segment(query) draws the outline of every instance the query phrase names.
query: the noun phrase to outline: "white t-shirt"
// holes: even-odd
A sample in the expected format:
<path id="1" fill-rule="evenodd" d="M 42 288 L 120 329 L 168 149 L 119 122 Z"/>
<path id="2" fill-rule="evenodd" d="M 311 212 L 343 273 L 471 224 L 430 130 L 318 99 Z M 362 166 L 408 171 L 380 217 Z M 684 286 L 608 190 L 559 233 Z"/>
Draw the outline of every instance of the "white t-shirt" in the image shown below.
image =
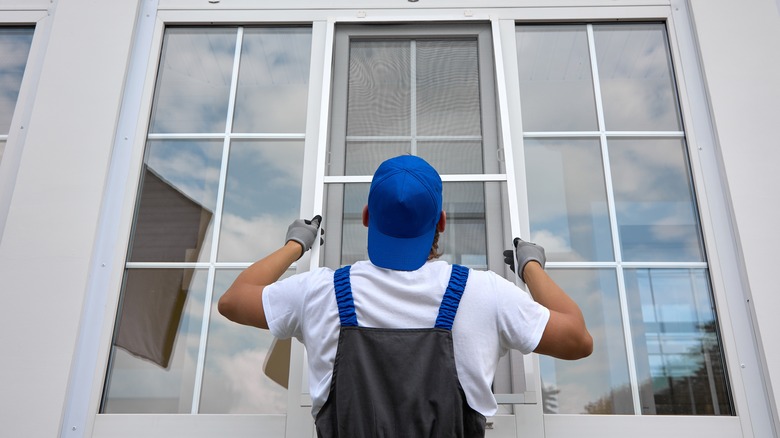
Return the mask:
<path id="1" fill-rule="evenodd" d="M 549 310 L 533 301 L 528 294 L 493 272 L 471 270 L 452 328 L 456 369 L 469 406 L 487 417 L 495 414 L 497 407 L 491 388 L 498 360 L 511 348 L 527 354 L 537 347 L 549 318 Z M 266 287 L 263 293 L 263 305 L 270 331 L 277 339 L 294 337 L 305 345 L 308 354 L 310 391 L 313 403 L 312 412 L 315 416 L 328 397 L 336 352 L 340 324 L 333 283 L 333 269 L 320 268 L 284 279 Z M 367 327 L 398 328 L 433 328 L 451 272 L 451 265 L 443 261 L 430 261 L 415 271 L 398 271 L 380 268 L 366 260 L 353 264 L 350 271 L 351 287 L 359 326 Z"/>

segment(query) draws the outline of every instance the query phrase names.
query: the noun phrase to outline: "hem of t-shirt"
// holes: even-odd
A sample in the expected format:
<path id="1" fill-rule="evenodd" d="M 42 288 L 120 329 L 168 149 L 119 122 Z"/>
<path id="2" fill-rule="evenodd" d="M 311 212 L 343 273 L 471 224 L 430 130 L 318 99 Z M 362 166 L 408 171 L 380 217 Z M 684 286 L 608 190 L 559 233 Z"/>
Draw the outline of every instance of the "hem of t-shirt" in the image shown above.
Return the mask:
<path id="1" fill-rule="evenodd" d="M 529 348 L 527 352 L 523 352 L 523 354 L 528 354 L 534 351 L 538 346 L 540 342 L 547 324 L 548 324 L 550 317 L 550 310 L 547 308 L 542 306 L 543 315 L 539 319 L 536 326 L 533 331 L 533 337 L 535 338 L 533 342 L 529 343 Z"/>
<path id="2" fill-rule="evenodd" d="M 268 327 L 269 332 L 276 338 L 281 338 L 285 337 L 281 334 L 277 323 L 278 319 L 273 308 L 269 303 L 268 293 L 262 293 L 262 299 L 263 309 Z M 273 285 L 267 285 L 266 289 L 273 287 Z"/>

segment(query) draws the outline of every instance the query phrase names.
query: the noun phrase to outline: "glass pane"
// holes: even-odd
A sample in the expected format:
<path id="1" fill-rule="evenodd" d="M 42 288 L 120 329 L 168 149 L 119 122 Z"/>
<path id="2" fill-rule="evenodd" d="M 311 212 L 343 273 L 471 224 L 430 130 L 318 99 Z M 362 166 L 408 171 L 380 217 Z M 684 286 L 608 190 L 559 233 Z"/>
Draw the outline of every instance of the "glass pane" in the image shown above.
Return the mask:
<path id="1" fill-rule="evenodd" d="M 529 214 L 531 229 L 531 240 L 543 246 L 549 261 L 609 261 L 614 259 L 601 152 L 599 140 L 581 139 L 551 139 L 539 140 L 525 139 L 526 176 L 528 183 Z"/>
<path id="2" fill-rule="evenodd" d="M 223 133 L 225 129 L 228 103 L 235 52 L 236 28 L 167 28 L 165 32 L 150 126 L 150 133 Z"/>
<path id="3" fill-rule="evenodd" d="M 410 41 L 351 41 L 350 46 L 347 116 L 347 136 L 410 135 L 411 93 Z"/>
<path id="4" fill-rule="evenodd" d="M 723 356 L 714 306 L 707 271 L 702 269 L 627 269 L 625 273 L 626 291 L 630 310 L 631 326 L 643 414 L 674 415 L 733 415 L 733 409 L 728 390 Z"/>
<path id="5" fill-rule="evenodd" d="M 283 242 L 274 236 L 284 236 L 290 223 L 299 217 L 300 207 L 303 154 L 303 141 L 234 141 L 230 149 L 218 254 L 218 261 L 235 261 L 248 262 L 257 260 L 277 249 Z"/>
<path id="6" fill-rule="evenodd" d="M 596 109 L 586 29 L 583 25 L 533 26 L 520 26 L 516 28 L 517 51 L 522 111 L 523 130 L 528 131 L 584 131 L 597 129 Z"/>
<path id="7" fill-rule="evenodd" d="M 625 347 L 615 270 L 604 269 L 565 269 L 547 269 L 550 275 L 581 308 L 589 330 L 594 339 L 594 349 L 592 355 L 585 359 L 574 361 L 557 360 L 547 356 L 540 356 L 540 369 L 542 380 L 543 409 L 545 413 L 575 414 L 634 414 Z"/>
<path id="8" fill-rule="evenodd" d="M 145 269 L 126 271 L 117 331 L 101 409 L 102 413 L 191 413 L 192 401 L 207 275 L 206 270 L 174 269 Z"/>
<path id="9" fill-rule="evenodd" d="M 263 373 L 261 367 L 270 348 L 273 338 L 269 331 L 235 324 L 219 314 L 217 307 L 218 300 L 241 271 L 218 271 L 216 275 L 214 295 L 211 305 L 211 317 L 209 321 L 209 335 L 207 345 L 199 413 L 224 414 L 284 414 L 287 409 L 287 390 L 270 379 Z"/>
<path id="10" fill-rule="evenodd" d="M 646 131 L 659 130 L 676 131 L 681 129 L 681 122 L 665 26 L 661 23 L 641 23 L 643 24 L 603 25 L 594 25 L 594 38 L 606 128 L 610 130 L 627 131 Z"/>
<path id="11" fill-rule="evenodd" d="M 249 28 L 244 31 L 241 53 L 233 132 L 282 133 L 303 133 L 305 129 L 311 43 L 311 30 L 307 28 Z"/>
<path id="12" fill-rule="evenodd" d="M 215 211 L 222 146 L 222 141 L 169 140 L 148 142 L 142 178 L 142 186 L 135 221 L 129 261 L 136 262 L 190 262 L 208 260 L 211 236 L 211 222 Z"/>
<path id="13" fill-rule="evenodd" d="M 0 27 L 0 135 L 8 134 L 12 117 L 18 96 L 31 45 L 34 29 L 21 27 Z M 3 153 L 0 149 L 0 158 Z"/>
<path id="14" fill-rule="evenodd" d="M 433 41 L 421 40 L 416 43 L 416 76 L 417 130 L 416 134 L 428 136 L 449 135 L 468 135 L 479 136 L 481 132 L 479 74 L 476 40 L 463 40 Z"/>
<path id="15" fill-rule="evenodd" d="M 684 140 L 678 139 L 613 139 L 608 142 L 616 210 L 623 261 L 705 261 L 704 253 Z"/>
<path id="16" fill-rule="evenodd" d="M 2 162 L 2 158 L 3 156 L 6 143 L 4 140 L 0 140 L 0 162 Z"/>
<path id="17" fill-rule="evenodd" d="M 484 183 L 451 183 L 443 183 L 443 208 L 447 214 L 446 230 L 440 236 L 438 249 L 442 254 L 441 259 L 453 263 L 463 264 L 468 266 L 485 268 L 487 264 L 486 224 L 485 213 L 485 190 Z M 371 184 L 349 184 L 344 186 L 343 219 L 341 264 L 344 265 L 368 259 L 367 248 L 367 230 L 362 223 L 362 210 L 367 203 L 368 191 Z"/>

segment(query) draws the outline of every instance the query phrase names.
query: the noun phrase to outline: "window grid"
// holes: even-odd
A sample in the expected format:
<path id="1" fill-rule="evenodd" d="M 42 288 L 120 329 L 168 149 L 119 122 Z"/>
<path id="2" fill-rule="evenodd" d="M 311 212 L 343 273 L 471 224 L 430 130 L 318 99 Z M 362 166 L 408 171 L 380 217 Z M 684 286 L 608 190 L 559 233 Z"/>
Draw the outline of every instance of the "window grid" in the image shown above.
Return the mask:
<path id="1" fill-rule="evenodd" d="M 612 248 L 615 261 L 594 262 L 590 261 L 578 262 L 559 262 L 551 261 L 546 264 L 547 268 L 566 269 L 591 268 L 610 268 L 616 273 L 617 289 L 621 315 L 625 350 L 633 405 L 634 415 L 642 415 L 642 406 L 640 398 L 640 388 L 629 312 L 630 314 L 625 281 L 625 269 L 637 269 L 642 268 L 651 269 L 666 268 L 701 269 L 708 270 L 709 264 L 706 260 L 702 262 L 627 262 L 623 260 L 618 227 L 617 212 L 609 153 L 609 140 L 617 138 L 661 138 L 686 140 L 685 131 L 608 131 L 606 125 L 593 28 L 593 24 L 586 24 L 586 31 L 595 101 L 598 131 L 529 131 L 523 133 L 523 139 L 566 138 L 587 138 L 599 140 L 607 200 L 607 207 L 610 229 L 612 236 Z M 716 397 L 715 408 L 719 415 Z M 693 202 L 697 202 L 694 195 Z"/>
<path id="2" fill-rule="evenodd" d="M 200 338 L 196 367 L 191 413 L 196 414 L 199 408 L 205 361 L 206 348 L 207 344 L 211 305 L 213 298 L 215 278 L 215 272 L 214 261 L 216 261 L 219 241 L 227 175 L 227 170 L 231 140 L 229 134 L 232 130 L 233 118 L 243 37 L 243 27 L 238 27 L 237 32 L 228 104 L 220 172 L 216 203 L 213 232 L 209 258 L 209 263 Z"/>
<path id="3" fill-rule="evenodd" d="M 600 142 L 602 153 L 608 209 L 614 256 L 617 263 L 617 284 L 621 315 L 622 320 L 630 383 L 635 416 L 642 412 L 639 394 L 639 388 L 632 334 L 630 324 L 628 305 L 624 283 L 625 279 L 621 264 L 622 260 L 622 251 L 618 240 L 619 236 L 613 187 L 608 149 L 606 129 L 597 58 L 592 24 L 587 24 L 587 37 L 589 52 L 591 60 L 591 68 L 596 105 L 597 118 L 600 135 Z"/>
<path id="4" fill-rule="evenodd" d="M 232 68 L 224 132 L 201 132 L 147 133 L 146 140 L 222 140 L 222 147 L 217 189 L 208 261 L 180 262 L 138 262 L 126 261 L 125 266 L 126 270 L 139 269 L 180 269 L 205 270 L 207 274 L 198 348 L 190 414 L 199 414 L 205 371 L 207 347 L 216 279 L 218 271 L 244 269 L 251 265 L 253 261 L 243 262 L 218 261 L 218 253 L 221 235 L 220 230 L 223 219 L 230 152 L 233 141 L 239 139 L 290 141 L 305 141 L 305 133 L 263 133 L 259 132 L 243 133 L 232 133 L 236 104 L 245 26 L 238 26 L 236 34 L 236 40 L 232 63 Z M 297 262 L 291 265 L 287 272 L 296 272 Z"/>

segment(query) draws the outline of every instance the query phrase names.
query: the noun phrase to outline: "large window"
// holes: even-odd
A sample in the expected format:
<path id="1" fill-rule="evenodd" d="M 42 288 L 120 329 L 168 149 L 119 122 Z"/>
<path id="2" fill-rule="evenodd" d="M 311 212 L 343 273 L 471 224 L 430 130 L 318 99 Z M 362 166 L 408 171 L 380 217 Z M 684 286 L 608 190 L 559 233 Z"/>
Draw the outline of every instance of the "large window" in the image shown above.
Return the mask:
<path id="1" fill-rule="evenodd" d="M 734 415 L 727 379 L 692 178 L 665 27 L 661 22 L 630 24 L 558 25 L 517 25 L 516 34 L 531 231 L 531 239 L 547 248 L 548 272 L 579 302 L 594 338 L 595 352 L 588 359 L 571 363 L 544 357 L 540 358 L 545 413 L 704 415 Z"/>
<path id="2" fill-rule="evenodd" d="M 420 155 L 442 173 L 448 225 L 440 243 L 444 260 L 509 274 L 500 256 L 527 215 L 531 239 L 547 248 L 548 272 L 581 305 L 596 345 L 592 357 L 571 363 L 540 356 L 540 368 L 525 366 L 537 359 L 515 355 L 501 361 L 493 390 L 505 401 L 498 414 L 537 412 L 540 423 L 543 414 L 735 415 L 720 333 L 708 260 L 665 23 L 516 24 L 513 17 L 494 22 L 363 25 L 338 21 L 304 26 L 171 26 L 164 31 L 116 323 L 100 409 L 102 413 L 209 413 L 288 414 L 287 433 L 308 409 L 297 410 L 297 397 L 262 374 L 262 364 L 273 341 L 270 333 L 230 323 L 216 312 L 216 302 L 242 268 L 279 247 L 287 225 L 303 211 L 323 209 L 327 242 L 312 263 L 335 267 L 367 258 L 361 215 L 372 173 L 383 159 L 400 154 Z M 302 186 L 305 140 L 307 164 L 317 161 L 316 186 Z M 320 126 L 317 139 L 305 137 L 307 113 Z M 503 62 L 516 49 L 519 88 L 499 82 L 506 77 L 514 84 L 515 62 Z M 544 421 L 592 421 L 597 417 L 550 415 Z M 528 211 L 522 199 L 511 199 L 509 192 L 526 184 Z M 323 97 L 319 110 L 306 107 L 310 92 Z M 293 371 L 306 359 L 300 348 L 293 352 Z M 316 67 L 309 85 L 310 58 L 322 63 Z M 521 117 L 506 118 L 517 109 L 517 89 Z M 526 169 L 516 168 L 520 156 Z M 514 136 L 522 127 L 522 142 Z M 515 185 L 515 175 L 527 178 Z"/>
<path id="3" fill-rule="evenodd" d="M 260 367 L 273 339 L 269 333 L 231 323 L 216 312 L 216 302 L 242 268 L 277 248 L 288 224 L 299 215 L 312 30 L 307 27 L 171 27 L 165 30 L 133 227 L 101 409 L 103 413 L 285 413 L 287 408 L 286 390 L 261 374 Z"/>
<path id="4" fill-rule="evenodd" d="M 34 27 L 0 27 L 0 162 L 2 159 L 15 107 L 18 96 L 32 41 Z"/>

